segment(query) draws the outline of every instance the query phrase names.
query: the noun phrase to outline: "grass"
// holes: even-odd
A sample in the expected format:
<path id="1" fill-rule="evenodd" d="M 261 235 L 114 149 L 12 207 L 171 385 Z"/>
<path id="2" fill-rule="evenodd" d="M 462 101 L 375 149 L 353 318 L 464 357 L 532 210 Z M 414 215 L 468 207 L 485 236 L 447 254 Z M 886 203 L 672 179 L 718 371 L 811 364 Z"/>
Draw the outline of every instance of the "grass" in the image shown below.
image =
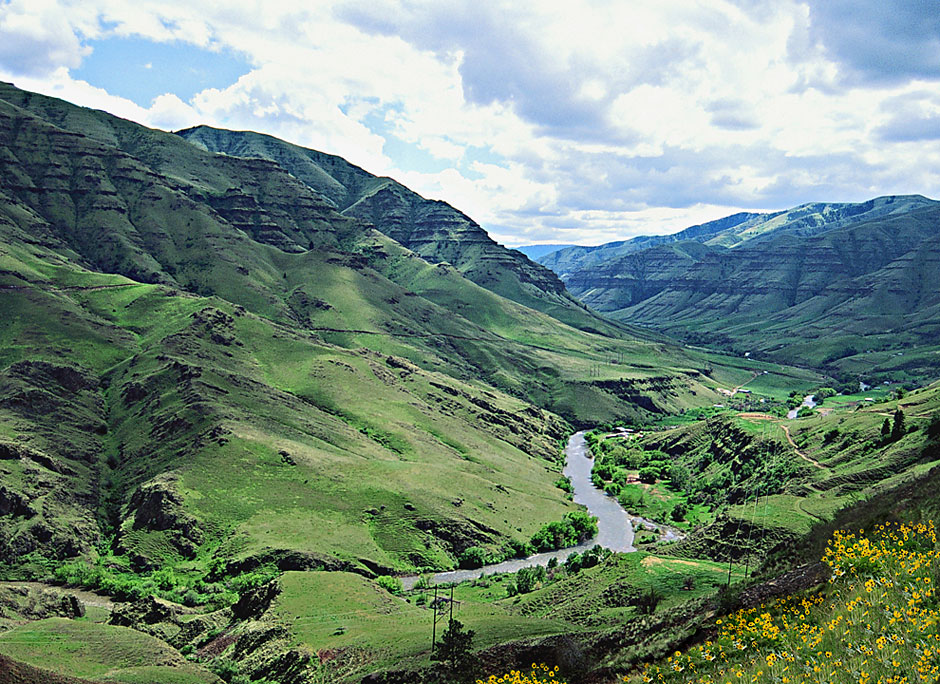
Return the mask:
<path id="1" fill-rule="evenodd" d="M 568 575 L 560 568 L 550 573 L 550 579 L 527 594 L 511 596 L 507 588 L 513 581 L 513 575 L 495 575 L 454 586 L 455 617 L 475 632 L 474 649 L 512 641 L 611 627 L 640 614 L 628 601 L 654 586 L 661 597 L 660 609 L 667 610 L 710 595 L 727 581 L 727 566 L 715 563 L 655 556 L 641 553 L 617 554 L 599 565 Z M 339 572 L 286 572 L 279 580 L 283 590 L 273 606 L 276 620 L 290 626 L 294 646 L 332 657 L 336 681 L 352 679 L 367 671 L 385 668 L 404 669 L 425 667 L 428 663 L 433 615 L 428 606 L 434 591 L 419 589 L 399 598 L 359 575 Z M 446 586 L 439 596 L 450 598 Z"/>
<path id="2" fill-rule="evenodd" d="M 333 572 L 287 572 L 280 580 L 283 590 L 274 607 L 278 618 L 291 626 L 291 632 L 298 645 L 319 652 L 337 653 L 345 663 L 346 671 L 341 668 L 339 676 L 349 676 L 359 667 L 378 668 L 426 665 L 431 639 L 433 616 L 428 607 L 419 607 L 389 593 L 359 575 Z M 537 619 L 513 614 L 491 603 L 466 602 L 460 605 L 459 618 L 467 627 L 476 631 L 475 646 L 483 647 L 520 637 L 562 633 L 569 627 L 561 621 Z"/>
<path id="3" fill-rule="evenodd" d="M 47 618 L 13 629 L 0 635 L 0 652 L 16 660 L 48 670 L 68 675 L 129 684 L 152 682 L 156 684 L 214 684 L 220 681 L 216 676 L 201 667 L 182 658 L 176 650 L 158 639 L 129 628 L 95 623 L 87 620 L 70 620 L 63 618 Z"/>

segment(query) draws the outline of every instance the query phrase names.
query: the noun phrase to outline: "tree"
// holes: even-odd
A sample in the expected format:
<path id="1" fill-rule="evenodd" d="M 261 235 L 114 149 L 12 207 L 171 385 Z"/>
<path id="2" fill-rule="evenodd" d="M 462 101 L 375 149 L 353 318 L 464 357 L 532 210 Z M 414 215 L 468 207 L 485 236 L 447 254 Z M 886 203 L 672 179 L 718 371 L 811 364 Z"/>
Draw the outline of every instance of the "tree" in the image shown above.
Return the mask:
<path id="1" fill-rule="evenodd" d="M 930 439 L 936 439 L 940 438 L 940 412 L 934 412 L 926 429 L 927 434 Z"/>
<path id="2" fill-rule="evenodd" d="M 542 566 L 533 566 L 520 569 L 516 576 L 515 589 L 515 593 L 521 594 L 528 593 L 536 589 L 538 585 L 546 580 L 547 576 L 546 569 Z"/>
<path id="3" fill-rule="evenodd" d="M 903 412 L 899 407 L 894 414 L 894 422 L 891 434 L 891 439 L 895 441 L 901 438 L 906 433 L 905 422 L 905 417 Z"/>
<path id="4" fill-rule="evenodd" d="M 883 440 L 887 440 L 891 433 L 891 424 L 889 418 L 885 418 L 881 430 L 881 435 Z"/>
<path id="5" fill-rule="evenodd" d="M 488 554 L 484 548 L 477 546 L 471 546 L 464 550 L 458 557 L 458 563 L 461 568 L 478 568 L 483 566 L 486 562 Z"/>
<path id="6" fill-rule="evenodd" d="M 461 684 L 472 682 L 477 670 L 477 659 L 471 651 L 473 638 L 476 633 L 472 630 L 465 630 L 461 622 L 452 618 L 437 644 L 432 659 L 439 662 L 443 663 L 449 676 L 449 680 Z"/>
<path id="7" fill-rule="evenodd" d="M 685 491 L 687 488 L 691 480 L 691 476 L 688 468 L 681 464 L 676 463 L 671 465 L 669 472 L 670 486 L 676 491 Z"/>

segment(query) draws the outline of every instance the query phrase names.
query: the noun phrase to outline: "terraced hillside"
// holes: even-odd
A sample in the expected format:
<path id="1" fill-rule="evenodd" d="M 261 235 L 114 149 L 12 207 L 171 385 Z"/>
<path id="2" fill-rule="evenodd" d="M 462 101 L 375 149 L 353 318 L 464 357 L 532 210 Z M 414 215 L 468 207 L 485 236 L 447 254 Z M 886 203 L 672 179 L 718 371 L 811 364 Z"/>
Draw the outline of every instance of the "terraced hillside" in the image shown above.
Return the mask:
<path id="1" fill-rule="evenodd" d="M 330 201 L 340 214 L 357 218 L 376 227 L 381 232 L 431 263 L 447 262 L 474 283 L 514 301 L 543 312 L 580 329 L 611 331 L 611 323 L 597 317 L 572 298 L 554 273 L 519 253 L 499 245 L 471 218 L 444 202 L 425 199 L 391 178 L 375 176 L 337 156 L 293 145 L 273 137 L 251 132 L 239 132 L 200 126 L 177 132 L 185 139 L 207 150 L 234 156 L 272 160 Z"/>

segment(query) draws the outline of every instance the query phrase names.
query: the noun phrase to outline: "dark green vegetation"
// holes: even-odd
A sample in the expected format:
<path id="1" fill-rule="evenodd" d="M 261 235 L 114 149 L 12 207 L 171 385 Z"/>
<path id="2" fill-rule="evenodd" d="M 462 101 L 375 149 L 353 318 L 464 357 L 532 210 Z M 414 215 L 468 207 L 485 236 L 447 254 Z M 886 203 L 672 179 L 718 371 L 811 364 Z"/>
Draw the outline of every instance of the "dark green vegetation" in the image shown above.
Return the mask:
<path id="1" fill-rule="evenodd" d="M 865 377 L 899 381 L 932 379 L 937 376 L 940 291 L 936 275 L 940 270 L 940 203 L 918 196 L 882 197 L 861 204 L 811 204 L 772 214 L 738 214 L 668 236 L 647 237 L 589 248 L 568 248 L 542 257 L 539 261 L 559 273 L 570 290 L 590 306 L 621 321 L 644 325 L 696 344 L 824 370 L 844 381 Z"/>
<path id="2" fill-rule="evenodd" d="M 522 543 L 512 540 L 507 548 L 495 553 L 479 546 L 471 546 L 462 552 L 458 560 L 461 568 L 479 568 L 486 564 L 494 564 L 510 558 L 523 558 L 535 553 L 562 549 L 578 545 L 596 536 L 598 531 L 597 519 L 582 510 L 575 510 L 565 514 L 562 520 L 550 522 L 543 526 L 526 542 Z"/>

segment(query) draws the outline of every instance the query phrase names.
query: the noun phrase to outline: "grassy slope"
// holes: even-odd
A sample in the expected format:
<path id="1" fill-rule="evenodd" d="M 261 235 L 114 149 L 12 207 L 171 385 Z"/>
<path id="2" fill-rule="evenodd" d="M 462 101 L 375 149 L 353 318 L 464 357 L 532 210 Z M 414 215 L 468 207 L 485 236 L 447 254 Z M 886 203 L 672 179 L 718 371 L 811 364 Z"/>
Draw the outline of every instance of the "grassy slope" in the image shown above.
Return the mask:
<path id="1" fill-rule="evenodd" d="M 487 289 L 581 329 L 620 333 L 614 325 L 590 312 L 572 298 L 551 271 L 496 243 L 470 218 L 443 202 L 427 200 L 389 178 L 378 178 L 338 157 L 298 146 L 259 133 L 230 131 L 201 126 L 178 132 L 182 137 L 207 150 L 243 157 L 257 157 L 275 161 L 304 183 L 330 199 L 344 215 L 357 217 L 376 226 L 379 230 L 432 263 L 447 262 L 469 279 Z"/>
<path id="2" fill-rule="evenodd" d="M 749 535 L 757 553 L 766 553 L 784 538 L 791 541 L 808 534 L 815 526 L 834 517 L 837 512 L 867 498 L 876 498 L 924 475 L 940 461 L 937 443 L 925 433 L 930 420 L 940 411 L 940 388 L 935 384 L 907 395 L 900 401 L 886 397 L 876 403 L 864 402 L 864 396 L 827 398 L 816 417 L 788 420 L 768 416 L 736 417 L 732 414 L 646 436 L 642 440 L 648 448 L 662 449 L 689 469 L 695 481 L 704 484 L 704 493 L 719 490 L 706 484 L 711 480 L 724 478 L 720 490 L 737 500 L 715 522 L 697 531 L 670 552 L 728 557 L 729 552 L 738 555 Z M 891 417 L 900 403 L 905 414 L 908 433 L 898 441 L 882 440 L 880 430 L 886 417 Z M 755 501 L 754 492 L 764 485 L 766 471 L 787 473 L 785 480 L 774 483 L 772 494 Z M 754 467 L 757 474 L 740 479 L 742 468 Z M 796 446 L 786 440 L 785 426 Z"/>
<path id="3" fill-rule="evenodd" d="M 583 634 L 587 643 L 608 630 L 617 630 L 624 622 L 640 615 L 629 599 L 653 586 L 665 596 L 659 611 L 667 611 L 710 594 L 727 579 L 727 567 L 710 562 L 656 557 L 643 553 L 617 555 L 597 566 L 566 577 L 563 571 L 552 581 L 523 596 L 507 597 L 506 588 L 512 576 L 496 576 L 480 582 L 460 584 L 453 595 L 459 603 L 455 615 L 466 627 L 476 632 L 475 647 L 486 649 L 517 640 L 536 640 L 549 635 Z M 415 593 L 408 600 L 393 596 L 362 577 L 347 573 L 287 573 L 280 580 L 282 589 L 269 616 L 290 625 L 295 646 L 331 656 L 334 676 L 345 681 L 377 668 L 400 670 L 425 667 L 432 628 L 432 610 L 414 603 Z"/>
<path id="4" fill-rule="evenodd" d="M 369 351 L 351 352 L 289 331 L 217 300 L 167 294 L 162 286 L 138 285 L 70 292 L 70 297 L 31 287 L 5 296 L 5 302 L 23 323 L 6 327 L 5 363 L 16 368 L 21 359 L 57 361 L 66 346 L 85 345 L 86 373 L 107 378 L 87 402 L 95 406 L 97 421 L 77 432 L 87 452 L 73 467 L 89 489 L 111 487 L 128 495 L 149 479 L 172 473 L 171 487 L 187 495 L 188 507 L 215 539 L 234 534 L 225 548 L 238 556 L 269 546 L 319 552 L 389 567 L 448 564 L 447 556 L 415 522 L 459 520 L 456 537 L 491 541 L 510 535 L 529 536 L 542 520 L 560 517 L 567 505 L 550 483 L 555 477 L 549 463 L 532 457 L 553 457 L 562 424 L 519 401 Z M 53 441 L 59 427 L 13 404 L 10 422 L 30 438 L 16 441 L 45 454 L 60 454 Z M 27 312 L 72 321 L 61 300 L 70 306 L 77 323 L 66 331 L 35 331 L 25 343 Z M 125 509 L 127 542 L 170 553 L 175 545 L 155 538 L 163 535 L 132 530 L 131 510 Z M 0 461 L 11 475 L 29 466 L 62 483 L 69 478 L 25 458 Z M 81 500 L 67 499 L 74 507 L 71 517 L 89 518 Z M 58 510 L 44 508 L 51 520 L 66 517 Z M 111 333 L 97 337 L 80 333 L 85 328 Z M 459 509 L 450 502 L 461 495 L 470 501 Z M 510 525 L 506 510 L 524 514 Z M 98 425 L 109 425 L 106 435 L 98 435 Z"/>
<path id="5" fill-rule="evenodd" d="M 176 650 L 158 639 L 129 628 L 61 618 L 46 618 L 0 634 L 0 653 L 21 662 L 60 674 L 92 679 L 98 682 L 119 682 L 123 684 L 216 684 L 223 681 L 207 670 L 182 658 Z"/>

